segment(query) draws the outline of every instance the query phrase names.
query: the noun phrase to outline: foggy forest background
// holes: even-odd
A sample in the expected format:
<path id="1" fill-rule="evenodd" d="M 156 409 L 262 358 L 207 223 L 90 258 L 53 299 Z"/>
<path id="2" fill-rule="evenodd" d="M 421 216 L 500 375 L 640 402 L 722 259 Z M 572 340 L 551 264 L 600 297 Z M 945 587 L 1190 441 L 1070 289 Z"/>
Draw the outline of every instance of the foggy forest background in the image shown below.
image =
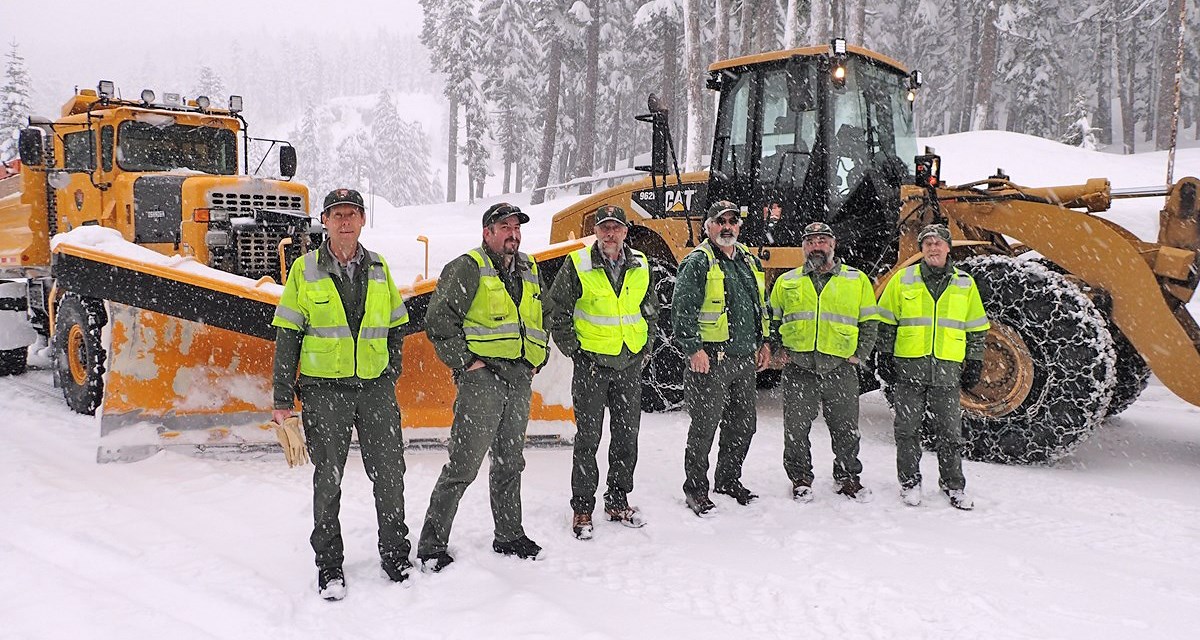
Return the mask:
<path id="1" fill-rule="evenodd" d="M 114 79 L 129 98 L 145 87 L 209 96 L 219 105 L 232 92 L 245 97 L 252 135 L 286 138 L 299 148 L 299 177 L 319 195 L 335 184 L 360 186 L 398 206 L 474 198 L 538 188 L 629 166 L 633 156 L 649 151 L 649 128 L 634 121 L 652 91 L 671 107 L 672 129 L 689 167 L 698 169 L 709 149 L 715 94 L 704 88 L 705 68 L 716 60 L 765 51 L 826 43 L 835 35 L 889 56 L 925 75 L 916 105 L 919 136 L 934 136 L 981 129 L 1008 130 L 1119 153 L 1163 149 L 1169 144 L 1181 11 L 1185 22 L 1179 145 L 1198 145 L 1200 108 L 1200 0 L 895 0 L 885 3 L 843 0 L 419 0 L 424 12 L 420 35 L 395 35 L 383 21 L 362 37 L 270 33 L 194 48 L 164 47 L 140 53 L 135 71 Z M 0 161 L 15 156 L 14 134 L 30 114 L 54 117 L 75 86 L 92 87 L 97 79 L 75 78 L 50 60 L 26 60 L 19 40 L 4 44 L 4 77 L 0 92 Z M 420 105 L 435 104 L 433 119 Z"/>

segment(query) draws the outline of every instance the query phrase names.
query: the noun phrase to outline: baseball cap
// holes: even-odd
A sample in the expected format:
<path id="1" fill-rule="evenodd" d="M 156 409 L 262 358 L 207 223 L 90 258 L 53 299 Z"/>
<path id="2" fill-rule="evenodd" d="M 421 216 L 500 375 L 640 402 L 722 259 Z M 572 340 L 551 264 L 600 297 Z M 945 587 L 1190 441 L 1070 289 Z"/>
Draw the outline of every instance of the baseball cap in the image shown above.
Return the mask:
<path id="1" fill-rule="evenodd" d="M 329 192 L 325 198 L 321 213 L 322 215 L 332 207 L 341 204 L 349 204 L 358 207 L 360 210 L 365 211 L 364 201 L 361 194 L 357 191 L 353 189 L 343 188 L 338 188 Z"/>
<path id="2" fill-rule="evenodd" d="M 621 207 L 614 205 L 604 205 L 597 209 L 595 216 L 595 227 L 606 221 L 616 221 L 628 226 L 628 222 L 625 211 Z"/>
<path id="3" fill-rule="evenodd" d="M 817 222 L 811 223 L 804 227 L 802 235 L 802 240 L 806 239 L 812 236 L 822 235 L 826 235 L 832 238 L 836 238 L 830 226 L 823 222 Z"/>
<path id="4" fill-rule="evenodd" d="M 530 219 L 528 215 L 521 211 L 521 209 L 515 205 L 503 202 L 492 205 L 483 215 L 482 222 L 482 226 L 486 227 L 494 223 L 513 215 L 517 215 L 521 224 L 527 223 Z"/>
<path id="5" fill-rule="evenodd" d="M 736 214 L 740 220 L 741 214 L 740 207 L 732 202 L 727 200 L 722 200 L 714 203 L 707 209 L 706 220 L 712 220 L 727 212 Z"/>

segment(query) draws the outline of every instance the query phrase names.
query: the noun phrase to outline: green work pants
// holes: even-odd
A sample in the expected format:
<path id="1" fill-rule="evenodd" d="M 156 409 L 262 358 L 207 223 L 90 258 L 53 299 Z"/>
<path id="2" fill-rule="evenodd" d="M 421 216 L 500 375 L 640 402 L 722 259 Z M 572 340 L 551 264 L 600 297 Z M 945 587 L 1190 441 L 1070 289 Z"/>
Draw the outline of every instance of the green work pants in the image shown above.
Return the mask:
<path id="1" fill-rule="evenodd" d="M 641 407 L 641 368 L 635 365 L 619 370 L 602 366 L 584 356 L 575 361 L 572 385 L 572 395 L 577 431 L 573 445 L 572 487 L 571 508 L 576 513 L 591 513 L 595 506 L 599 475 L 596 457 L 601 439 L 604 416 L 607 407 L 610 417 L 609 465 L 605 507 L 623 508 L 628 506 L 627 496 L 633 489 L 633 479 L 638 453 L 638 435 Z"/>
<path id="2" fill-rule="evenodd" d="M 754 355 L 717 357 L 710 354 L 710 369 L 708 373 L 699 373 L 689 370 L 685 374 L 685 394 L 690 420 L 684 463 L 685 473 L 684 491 L 686 495 L 706 495 L 709 490 L 708 473 L 709 457 L 716 432 L 720 429 L 719 448 L 714 480 L 716 487 L 726 486 L 740 480 L 743 464 L 756 428 L 756 364 Z"/>
<path id="3" fill-rule="evenodd" d="M 816 373 L 793 364 L 785 365 L 782 376 L 782 390 L 784 414 L 784 468 L 793 485 L 799 484 L 811 486 L 814 478 L 811 452 L 810 433 L 812 424 L 822 406 L 825 420 L 830 432 L 834 456 L 833 477 L 836 482 L 858 481 L 862 468 L 859 458 L 860 435 L 858 426 L 859 412 L 859 383 L 855 366 L 847 362 L 823 373 Z"/>
<path id="4" fill-rule="evenodd" d="M 310 541 L 315 553 L 318 568 L 341 567 L 344 559 L 344 548 L 339 519 L 341 492 L 340 485 L 350 445 L 352 429 L 356 430 L 366 474 L 372 483 L 378 524 L 378 549 L 382 559 L 407 558 L 411 549 L 404 517 L 404 479 L 405 467 L 399 408 L 396 402 L 394 382 L 386 375 L 359 383 L 325 381 L 299 387 L 307 449 L 314 466 L 313 483 L 313 504 L 314 526 Z"/>
<path id="5" fill-rule="evenodd" d="M 898 381 L 893 387 L 895 415 L 895 437 L 897 449 L 897 468 L 899 484 L 906 489 L 922 483 L 919 463 L 922 452 L 919 429 L 927 412 L 934 433 L 939 464 L 939 486 L 946 490 L 965 489 L 965 479 L 962 471 L 961 456 L 962 447 L 960 394 L 958 386 L 931 386 Z"/>
<path id="6" fill-rule="evenodd" d="M 448 447 L 449 460 L 443 468 L 433 490 L 418 546 L 418 556 L 427 557 L 446 550 L 452 526 L 462 495 L 477 476 L 485 455 L 490 451 L 489 485 L 495 540 L 503 544 L 524 536 L 520 490 L 521 474 L 525 466 L 523 447 L 530 412 L 531 378 L 515 377 L 508 379 L 502 378 L 486 367 L 462 373 L 459 380 Z"/>

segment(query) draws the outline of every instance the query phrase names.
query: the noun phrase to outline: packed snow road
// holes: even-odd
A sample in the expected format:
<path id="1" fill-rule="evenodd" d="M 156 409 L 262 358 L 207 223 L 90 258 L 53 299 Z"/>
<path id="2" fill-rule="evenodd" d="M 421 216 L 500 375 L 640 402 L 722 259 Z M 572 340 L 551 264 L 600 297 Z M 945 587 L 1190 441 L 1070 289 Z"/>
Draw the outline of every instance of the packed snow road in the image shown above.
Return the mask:
<path id="1" fill-rule="evenodd" d="M 684 507 L 681 492 L 685 415 L 645 415 L 633 503 L 641 507 L 650 524 L 637 531 L 599 520 L 594 541 L 578 542 L 569 534 L 569 449 L 529 449 L 523 487 L 526 530 L 547 552 L 536 564 L 493 555 L 486 483 L 476 482 L 466 494 L 450 544 L 457 562 L 442 575 L 417 574 L 404 585 L 391 584 L 378 567 L 369 483 L 356 454 L 347 466 L 342 515 L 347 547 L 348 599 L 335 605 L 318 599 L 309 546 L 311 467 L 290 471 L 280 457 L 226 463 L 163 453 L 137 464 L 95 464 L 97 425 L 46 394 L 50 374 L 35 370 L 20 378 L 0 378 L 0 413 L 6 417 L 0 462 L 4 515 L 0 520 L 0 619 L 0 638 L 124 638 L 166 634 L 173 638 L 480 638 L 629 638 L 919 637 L 1064 638 L 1191 637 L 1200 618 L 1200 409 L 1184 404 L 1155 383 L 1129 411 L 1111 422 L 1071 456 L 1049 467 L 1009 467 L 967 462 L 965 469 L 978 509 L 956 512 L 935 491 L 936 461 L 925 455 L 925 505 L 905 508 L 897 498 L 889 411 L 878 392 L 865 396 L 862 411 L 864 481 L 876 494 L 866 505 L 833 494 L 828 433 L 819 424 L 812 435 L 818 480 L 816 502 L 795 504 L 781 466 L 781 414 L 777 397 L 760 399 L 760 425 L 746 465 L 745 483 L 764 497 L 747 508 L 719 495 L 717 517 L 700 520 Z M 445 451 L 408 453 L 407 518 L 414 542 Z"/>

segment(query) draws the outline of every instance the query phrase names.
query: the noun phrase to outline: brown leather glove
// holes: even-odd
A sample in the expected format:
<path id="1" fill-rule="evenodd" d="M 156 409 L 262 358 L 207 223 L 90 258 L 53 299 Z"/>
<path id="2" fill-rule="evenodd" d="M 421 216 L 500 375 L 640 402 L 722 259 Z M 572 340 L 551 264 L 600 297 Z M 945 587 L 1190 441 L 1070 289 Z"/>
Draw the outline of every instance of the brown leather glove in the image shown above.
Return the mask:
<path id="1" fill-rule="evenodd" d="M 308 463 L 308 456 L 299 416 L 291 416 L 284 420 L 282 424 L 272 423 L 276 437 L 282 448 L 289 467 L 303 466 Z"/>

